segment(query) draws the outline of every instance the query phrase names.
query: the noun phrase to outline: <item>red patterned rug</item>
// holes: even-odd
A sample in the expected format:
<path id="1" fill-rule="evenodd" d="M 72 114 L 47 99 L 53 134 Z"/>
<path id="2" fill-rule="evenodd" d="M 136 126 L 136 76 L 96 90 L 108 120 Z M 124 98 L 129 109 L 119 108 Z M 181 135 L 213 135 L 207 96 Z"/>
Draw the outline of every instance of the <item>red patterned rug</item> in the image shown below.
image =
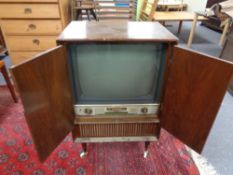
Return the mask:
<path id="1" fill-rule="evenodd" d="M 5 87 L 0 87 L 0 175 L 11 175 L 73 175 L 137 175 L 199 175 L 198 171 L 193 161 L 186 150 L 183 144 L 174 138 L 165 131 L 162 131 L 162 135 L 159 142 L 155 142 L 151 144 L 149 149 L 150 153 L 147 159 L 143 158 L 144 145 L 142 142 L 120 143 L 108 143 L 88 144 L 88 156 L 83 159 L 79 158 L 79 152 L 81 148 L 80 144 L 73 144 L 71 136 L 69 134 L 57 148 L 43 164 L 39 162 L 27 125 L 24 118 L 22 106 L 20 103 L 16 104 L 13 101 L 8 91 Z"/>

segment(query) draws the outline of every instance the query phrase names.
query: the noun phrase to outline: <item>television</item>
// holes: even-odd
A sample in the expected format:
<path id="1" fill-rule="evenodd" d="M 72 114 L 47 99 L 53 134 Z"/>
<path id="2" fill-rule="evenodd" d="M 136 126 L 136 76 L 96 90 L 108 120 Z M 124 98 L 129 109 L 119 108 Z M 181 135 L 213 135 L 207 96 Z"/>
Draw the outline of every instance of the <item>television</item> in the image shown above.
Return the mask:
<path id="1" fill-rule="evenodd" d="M 160 108 L 161 99 L 163 92 L 164 82 L 167 63 L 168 51 L 169 47 L 177 42 L 177 38 L 160 25 L 151 23 L 144 23 L 144 29 L 140 23 L 134 22 L 110 22 L 101 22 L 85 23 L 87 22 L 71 23 L 58 38 L 58 43 L 65 46 L 68 54 L 68 64 L 69 76 L 72 88 L 73 106 L 75 114 L 75 122 L 76 126 L 74 129 L 73 136 L 76 142 L 82 143 L 95 142 L 120 141 L 156 141 L 159 133 L 159 120 L 158 116 Z M 142 35 L 139 35 L 142 29 L 146 32 Z M 78 25 L 77 32 L 75 29 L 77 23 Z"/>
<path id="2" fill-rule="evenodd" d="M 58 46 L 44 52 L 12 68 L 12 72 L 24 106 L 25 116 L 41 162 L 45 160 L 66 136 L 71 131 L 74 142 L 81 143 L 84 150 L 80 153 L 81 158 L 87 154 L 87 143 L 104 142 L 140 141 L 145 143 L 144 157 L 147 157 L 149 142 L 158 140 L 162 127 L 200 153 L 202 149 L 220 105 L 233 71 L 233 65 L 225 61 L 184 48 L 176 46 L 178 39 L 159 23 L 151 22 L 105 21 L 98 22 L 71 22 L 64 30 L 57 39 Z"/>
<path id="3" fill-rule="evenodd" d="M 160 98 L 166 59 L 166 45 L 159 43 L 83 43 L 81 44 L 71 44 L 67 46 L 69 51 L 69 59 L 70 73 L 75 104 L 75 110 L 77 115 L 85 115 L 85 106 L 88 105 L 92 112 L 90 114 L 90 110 L 86 110 L 86 115 L 94 115 L 108 113 L 125 112 L 129 114 L 140 114 L 141 108 L 144 109 L 143 113 L 156 113 L 160 102 Z M 115 111 L 108 106 L 112 105 L 118 106 L 122 106 L 122 110 Z M 102 111 L 100 108 L 102 105 Z"/>

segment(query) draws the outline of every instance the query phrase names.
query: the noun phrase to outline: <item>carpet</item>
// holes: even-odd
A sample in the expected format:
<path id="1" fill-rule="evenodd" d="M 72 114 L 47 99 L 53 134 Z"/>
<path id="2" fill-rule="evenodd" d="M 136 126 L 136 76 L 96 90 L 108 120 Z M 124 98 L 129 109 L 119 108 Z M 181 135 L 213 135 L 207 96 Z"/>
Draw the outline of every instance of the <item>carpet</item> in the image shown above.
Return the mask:
<path id="1" fill-rule="evenodd" d="M 143 159 L 144 142 L 138 142 L 104 143 L 96 143 L 88 144 L 88 155 L 83 160 L 78 156 L 81 149 L 81 144 L 73 143 L 72 138 L 70 133 L 43 164 L 39 162 L 35 148 L 31 138 L 30 133 L 23 115 L 23 109 L 21 103 L 15 104 L 12 99 L 6 87 L 0 86 L 0 174 L 9 175 L 199 175 L 198 170 L 188 152 L 182 143 L 163 130 L 159 141 L 151 143 L 149 150 L 149 155 L 147 159 Z"/>

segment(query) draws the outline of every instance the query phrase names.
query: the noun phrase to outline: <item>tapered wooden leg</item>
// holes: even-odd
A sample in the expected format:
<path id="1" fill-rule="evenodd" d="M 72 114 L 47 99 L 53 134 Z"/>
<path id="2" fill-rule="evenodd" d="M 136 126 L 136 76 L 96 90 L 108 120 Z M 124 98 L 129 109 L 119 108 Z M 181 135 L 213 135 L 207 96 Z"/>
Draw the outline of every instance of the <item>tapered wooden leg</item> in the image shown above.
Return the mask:
<path id="1" fill-rule="evenodd" d="M 82 143 L 82 149 L 85 151 L 83 152 L 87 152 L 87 144 L 86 143 Z"/>
<path id="2" fill-rule="evenodd" d="M 148 150 L 150 143 L 150 141 L 146 141 L 145 144 L 144 157 L 145 158 L 147 158 L 149 151 Z"/>
<path id="3" fill-rule="evenodd" d="M 220 39 L 219 45 L 222 46 L 224 45 L 224 43 L 227 33 L 229 29 L 230 23 L 230 18 L 228 18 L 225 22 L 224 28 Z"/>
<path id="4" fill-rule="evenodd" d="M 198 15 L 196 12 L 193 20 L 192 26 L 189 37 L 187 45 L 188 48 L 190 48 L 192 44 L 194 35 L 195 33 L 196 26 L 198 17 Z"/>
<path id="5" fill-rule="evenodd" d="M 80 153 L 80 157 L 83 158 L 87 155 L 87 144 L 85 143 L 81 143 L 82 147 L 82 151 Z"/>
<path id="6" fill-rule="evenodd" d="M 90 11 L 96 21 L 98 21 L 97 17 L 93 9 L 90 10 Z"/>
<path id="7" fill-rule="evenodd" d="M 7 71 L 5 65 L 3 65 L 1 69 L 0 69 L 7 84 L 8 88 L 15 103 L 19 102 L 18 101 L 16 94 L 14 90 L 14 87 L 12 85 Z"/>

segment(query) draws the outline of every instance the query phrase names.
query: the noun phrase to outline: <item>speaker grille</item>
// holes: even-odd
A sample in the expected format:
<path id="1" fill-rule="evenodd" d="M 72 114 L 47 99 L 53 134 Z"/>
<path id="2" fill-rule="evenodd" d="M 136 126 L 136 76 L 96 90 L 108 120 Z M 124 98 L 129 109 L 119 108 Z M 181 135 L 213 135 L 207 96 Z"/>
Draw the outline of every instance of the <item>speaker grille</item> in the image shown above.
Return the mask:
<path id="1" fill-rule="evenodd" d="M 113 123 L 101 123 L 103 124 L 97 123 L 99 124 L 77 124 L 75 130 L 78 137 L 112 137 L 141 136 L 155 136 L 158 130 L 158 123 L 117 123 L 119 124 Z"/>

